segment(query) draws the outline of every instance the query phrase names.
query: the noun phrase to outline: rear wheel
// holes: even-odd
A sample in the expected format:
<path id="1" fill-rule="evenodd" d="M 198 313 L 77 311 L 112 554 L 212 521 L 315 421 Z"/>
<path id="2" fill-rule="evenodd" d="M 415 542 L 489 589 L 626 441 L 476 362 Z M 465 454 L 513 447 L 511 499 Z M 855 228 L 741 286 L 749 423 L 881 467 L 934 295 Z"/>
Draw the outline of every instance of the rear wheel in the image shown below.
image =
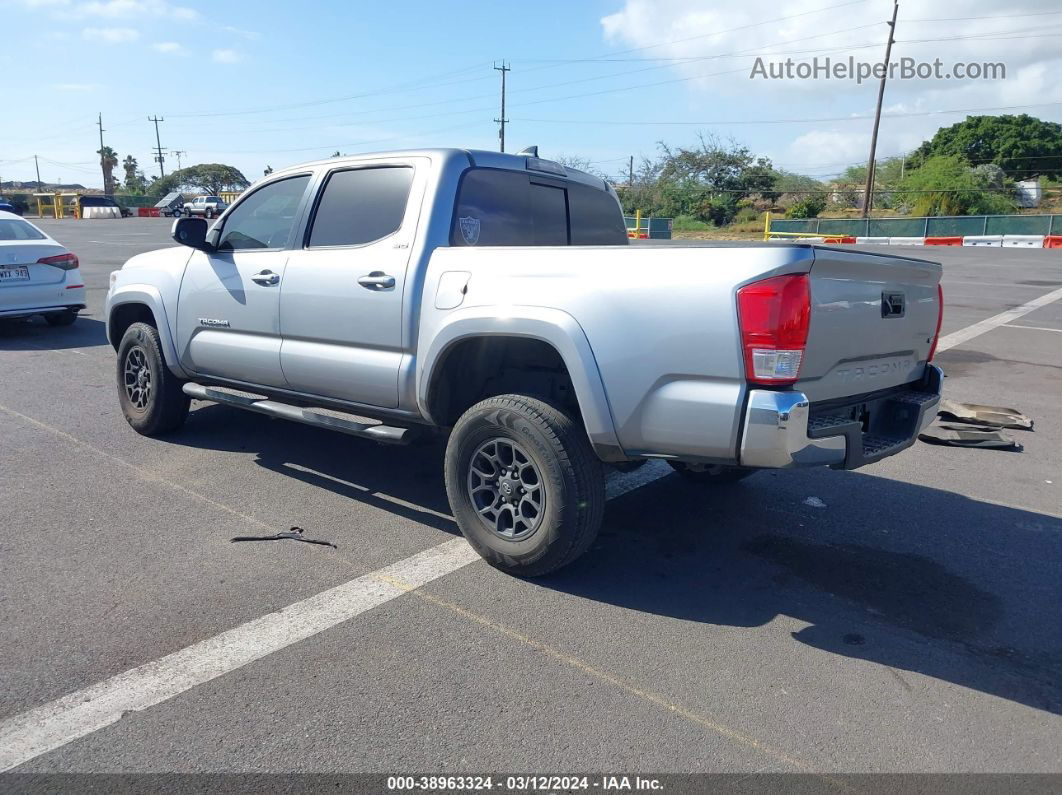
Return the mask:
<path id="1" fill-rule="evenodd" d="M 214 216 L 214 212 L 211 208 L 207 208 L 204 212 L 204 214 L 205 218 L 209 220 L 213 218 Z"/>
<path id="2" fill-rule="evenodd" d="M 146 436 L 160 435 L 180 427 L 185 422 L 191 399 L 183 393 L 180 380 L 169 370 L 163 358 L 157 329 L 146 323 L 139 322 L 131 325 L 124 334 L 118 349 L 117 378 L 120 405 L 127 421 L 134 430 Z"/>
<path id="3" fill-rule="evenodd" d="M 78 314 L 78 310 L 66 310 L 66 311 L 50 313 L 44 315 L 45 320 L 50 326 L 59 327 L 70 326 L 76 321 Z"/>
<path id="4" fill-rule="evenodd" d="M 536 399 L 520 395 L 506 395 L 487 399 L 473 406 L 457 421 L 446 448 L 445 479 L 450 504 L 461 531 L 472 546 L 489 564 L 509 573 L 527 577 L 545 575 L 575 560 L 589 547 L 598 532 L 604 508 L 604 479 L 600 464 L 581 425 L 558 408 Z"/>
<path id="5" fill-rule="evenodd" d="M 732 466 L 705 464 L 689 464 L 677 461 L 669 461 L 670 466 L 685 479 L 693 483 L 706 484 L 722 484 L 733 483 L 744 479 L 755 473 L 755 469 Z"/>

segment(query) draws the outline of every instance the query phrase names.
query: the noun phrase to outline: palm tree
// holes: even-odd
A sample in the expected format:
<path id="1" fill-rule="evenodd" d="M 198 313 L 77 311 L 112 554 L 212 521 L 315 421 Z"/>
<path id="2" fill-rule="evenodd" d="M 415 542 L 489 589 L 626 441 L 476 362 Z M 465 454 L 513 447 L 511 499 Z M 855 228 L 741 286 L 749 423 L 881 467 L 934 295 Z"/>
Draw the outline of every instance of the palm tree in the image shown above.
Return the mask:
<path id="1" fill-rule="evenodd" d="M 110 146 L 105 146 L 96 152 L 100 155 L 100 162 L 103 173 L 104 181 L 104 193 L 109 196 L 114 194 L 114 190 L 113 169 L 118 165 L 119 161 L 117 153 Z"/>

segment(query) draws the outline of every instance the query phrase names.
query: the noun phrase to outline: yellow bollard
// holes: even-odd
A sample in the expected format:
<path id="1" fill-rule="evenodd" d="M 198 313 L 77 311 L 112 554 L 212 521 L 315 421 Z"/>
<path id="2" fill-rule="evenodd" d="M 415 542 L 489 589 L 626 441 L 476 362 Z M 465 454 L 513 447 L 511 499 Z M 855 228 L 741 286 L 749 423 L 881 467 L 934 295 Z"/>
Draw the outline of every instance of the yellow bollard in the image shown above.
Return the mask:
<path id="1" fill-rule="evenodd" d="M 765 212 L 765 219 L 764 240 L 766 241 L 770 239 L 770 212 L 769 210 Z"/>

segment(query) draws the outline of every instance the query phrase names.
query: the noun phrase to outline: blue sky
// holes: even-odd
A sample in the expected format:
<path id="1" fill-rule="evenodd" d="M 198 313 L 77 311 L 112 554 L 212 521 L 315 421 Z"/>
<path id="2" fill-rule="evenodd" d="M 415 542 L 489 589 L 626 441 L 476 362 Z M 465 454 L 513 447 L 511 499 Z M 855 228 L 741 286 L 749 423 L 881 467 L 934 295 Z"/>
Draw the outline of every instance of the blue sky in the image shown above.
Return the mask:
<path id="1" fill-rule="evenodd" d="M 609 174 L 622 172 L 628 156 L 652 156 L 660 139 L 674 145 L 694 143 L 699 132 L 737 140 L 787 169 L 825 178 L 866 157 L 877 82 L 751 79 L 754 58 L 807 60 L 813 56 L 881 60 L 891 0 L 783 0 L 769 4 L 713 0 L 603 0 L 518 2 L 250 2 L 234 0 L 0 0 L 5 121 L 0 129 L 0 179 L 34 179 L 32 154 L 40 155 L 41 178 L 99 186 L 97 112 L 103 112 L 106 143 L 153 174 L 154 129 L 146 117 L 158 114 L 163 148 L 183 151 L 181 163 L 230 162 L 254 180 L 268 164 L 275 168 L 332 154 L 426 146 L 497 147 L 498 77 L 491 64 L 510 61 L 507 149 L 534 143 L 545 156 L 581 155 Z M 939 128 L 965 117 L 955 109 L 1006 108 L 1062 121 L 1062 9 L 1056 0 L 936 2 L 903 0 L 893 58 L 1006 63 L 1006 80 L 892 80 L 886 95 L 879 156 L 908 151 Z M 166 171 L 178 165 L 171 154 Z"/>

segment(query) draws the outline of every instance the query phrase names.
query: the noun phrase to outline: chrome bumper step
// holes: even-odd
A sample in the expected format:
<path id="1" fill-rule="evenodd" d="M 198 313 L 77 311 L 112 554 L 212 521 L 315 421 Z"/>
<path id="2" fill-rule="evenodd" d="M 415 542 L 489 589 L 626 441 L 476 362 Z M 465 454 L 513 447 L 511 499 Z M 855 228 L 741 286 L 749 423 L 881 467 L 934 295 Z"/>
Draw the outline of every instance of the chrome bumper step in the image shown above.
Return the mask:
<path id="1" fill-rule="evenodd" d="M 388 444 L 409 444 L 415 433 L 413 429 L 361 422 L 339 416 L 340 412 L 330 411 L 326 414 L 315 410 L 208 386 L 188 382 L 181 387 L 184 393 L 195 399 L 210 401 L 312 426 L 344 433 Z"/>

